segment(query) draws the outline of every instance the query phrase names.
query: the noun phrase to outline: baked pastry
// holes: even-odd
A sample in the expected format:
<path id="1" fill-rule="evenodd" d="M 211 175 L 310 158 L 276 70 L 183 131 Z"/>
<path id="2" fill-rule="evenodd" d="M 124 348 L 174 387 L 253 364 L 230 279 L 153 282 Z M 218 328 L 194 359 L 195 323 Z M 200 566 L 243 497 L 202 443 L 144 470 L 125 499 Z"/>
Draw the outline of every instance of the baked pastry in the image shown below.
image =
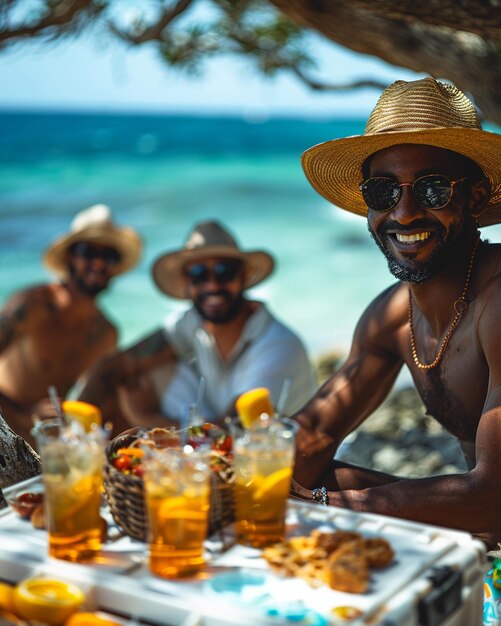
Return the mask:
<path id="1" fill-rule="evenodd" d="M 354 542 L 349 542 L 342 545 L 330 555 L 324 570 L 325 579 L 330 588 L 342 591 L 361 594 L 366 592 L 368 588 L 370 577 L 370 572 L 368 562 L 364 553 L 362 540 Z"/>
<path id="2" fill-rule="evenodd" d="M 308 536 L 297 536 L 264 549 L 263 557 L 274 571 L 282 575 L 300 577 L 313 587 L 318 587 L 326 584 L 333 589 L 353 593 L 366 593 L 370 582 L 370 568 L 381 568 L 390 564 L 394 557 L 394 553 L 389 543 L 384 538 L 364 538 L 360 533 L 349 531 L 326 532 L 315 530 Z"/>

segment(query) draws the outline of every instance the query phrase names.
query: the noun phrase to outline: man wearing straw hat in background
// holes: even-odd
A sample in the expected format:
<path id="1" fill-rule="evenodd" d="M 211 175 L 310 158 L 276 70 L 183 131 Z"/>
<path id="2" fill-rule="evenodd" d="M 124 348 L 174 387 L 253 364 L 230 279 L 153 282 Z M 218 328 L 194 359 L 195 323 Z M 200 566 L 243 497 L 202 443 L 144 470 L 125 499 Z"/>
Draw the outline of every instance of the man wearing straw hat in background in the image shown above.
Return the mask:
<path id="1" fill-rule="evenodd" d="M 102 355 L 115 349 L 117 344 L 117 330 L 103 314 L 96 303 L 96 296 L 107 288 L 110 280 L 134 267 L 140 258 L 142 246 L 140 236 L 131 228 L 114 225 L 108 206 L 95 205 L 77 214 L 72 222 L 69 233 L 59 238 L 48 247 L 43 256 L 44 265 L 59 277 L 60 281 L 30 287 L 12 295 L 0 311 L 0 407 L 9 426 L 31 444 L 32 415 L 42 408 L 49 389 L 53 385 L 63 398 L 87 368 Z"/>
<path id="2" fill-rule="evenodd" d="M 501 473 L 501 336 L 499 325 L 501 305 L 501 246 L 482 241 L 477 228 L 501 222 L 501 136 L 482 130 L 472 103 L 459 89 L 430 78 L 410 82 L 398 81 L 384 91 L 369 119 L 364 135 L 329 141 L 308 149 L 301 159 L 308 180 L 319 193 L 339 207 L 367 218 L 369 231 L 388 261 L 389 269 L 399 281 L 379 295 L 366 309 L 356 328 L 350 353 L 344 365 L 295 416 L 300 425 L 293 489 L 294 496 L 322 503 L 405 518 L 465 530 L 482 536 L 491 544 L 501 539 L 498 484 Z M 408 367 L 428 413 L 459 439 L 469 469 L 465 473 L 417 479 L 401 479 L 332 460 L 341 441 L 384 401 L 404 364 Z"/>
<path id="3" fill-rule="evenodd" d="M 132 425 L 178 425 L 191 405 L 196 404 L 201 417 L 216 423 L 234 412 L 234 402 L 241 393 L 257 387 L 267 387 L 276 406 L 286 380 L 290 389 L 282 407 L 286 414 L 297 410 L 314 391 L 312 370 L 304 346 L 295 334 L 272 316 L 263 303 L 245 297 L 246 290 L 260 283 L 272 273 L 275 262 L 269 253 L 260 250 L 242 251 L 232 236 L 218 221 L 206 221 L 195 225 L 183 248 L 160 256 L 153 265 L 153 277 L 160 290 L 172 298 L 192 301 L 191 307 L 168 318 L 164 327 L 131 348 L 97 363 L 79 399 L 103 406 L 110 394 L 118 391 L 122 411 Z"/>

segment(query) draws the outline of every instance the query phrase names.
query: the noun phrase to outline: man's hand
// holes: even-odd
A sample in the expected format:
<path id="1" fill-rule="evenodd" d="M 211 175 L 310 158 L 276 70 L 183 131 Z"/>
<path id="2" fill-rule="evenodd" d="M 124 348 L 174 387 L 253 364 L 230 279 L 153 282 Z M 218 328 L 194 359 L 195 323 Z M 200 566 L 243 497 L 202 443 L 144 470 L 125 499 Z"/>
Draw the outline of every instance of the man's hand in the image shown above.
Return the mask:
<path id="1" fill-rule="evenodd" d="M 31 413 L 34 426 L 39 422 L 41 422 L 57 418 L 59 417 L 58 413 L 51 399 L 47 397 L 35 403 L 31 408 Z M 62 403 L 63 399 L 58 398 L 59 403 Z"/>

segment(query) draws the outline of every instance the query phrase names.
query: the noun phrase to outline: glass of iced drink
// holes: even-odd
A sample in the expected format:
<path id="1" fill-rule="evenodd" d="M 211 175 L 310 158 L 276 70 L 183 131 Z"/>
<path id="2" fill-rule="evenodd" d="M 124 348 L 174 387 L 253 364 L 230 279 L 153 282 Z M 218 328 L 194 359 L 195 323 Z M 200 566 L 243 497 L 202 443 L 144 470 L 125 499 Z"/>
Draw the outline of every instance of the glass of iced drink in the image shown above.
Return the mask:
<path id="1" fill-rule="evenodd" d="M 210 478 L 209 449 L 205 447 L 194 449 L 189 445 L 182 448 L 166 448 L 152 453 L 145 463 L 145 471 L 144 478 L 149 535 L 149 565 L 151 573 L 166 578 L 176 578 L 194 575 L 202 569 L 205 563 L 203 542 L 207 536 L 210 488 L 209 482 Z"/>
<path id="2" fill-rule="evenodd" d="M 96 428 L 87 433 L 78 423 L 69 424 L 61 419 L 39 423 L 33 431 L 42 461 L 42 472 L 45 495 L 44 503 L 49 545 L 49 555 L 55 558 L 71 561 L 83 561 L 90 560 L 100 551 L 102 530 L 100 514 L 105 437 L 102 431 Z"/>
<path id="3" fill-rule="evenodd" d="M 266 422 L 255 422 L 251 428 L 241 428 L 235 420 L 232 425 L 234 459 L 233 463 L 235 476 L 234 488 L 236 509 L 236 523 L 237 541 L 242 544 L 260 548 L 285 539 L 285 524 L 286 502 L 289 494 L 295 446 L 296 423 L 288 419 L 274 418 Z"/>

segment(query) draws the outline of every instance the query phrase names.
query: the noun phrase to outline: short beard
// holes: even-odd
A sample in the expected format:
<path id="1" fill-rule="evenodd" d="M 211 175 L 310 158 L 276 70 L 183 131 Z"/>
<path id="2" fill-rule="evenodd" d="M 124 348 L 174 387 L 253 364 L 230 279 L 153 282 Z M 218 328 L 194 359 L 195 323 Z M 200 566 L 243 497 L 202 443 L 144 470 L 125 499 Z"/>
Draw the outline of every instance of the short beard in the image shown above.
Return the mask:
<path id="1" fill-rule="evenodd" d="M 86 283 L 82 279 L 74 278 L 75 282 L 79 290 L 86 295 L 93 298 L 99 294 L 106 289 L 107 286 L 94 284 L 90 285 Z"/>
<path id="2" fill-rule="evenodd" d="M 203 306 L 204 295 L 199 297 L 193 301 L 193 305 L 201 317 L 205 320 L 217 325 L 218 324 L 223 324 L 231 321 L 236 318 L 242 309 L 245 301 L 242 292 L 236 298 L 232 298 L 231 294 L 226 291 L 222 291 L 217 294 L 222 295 L 231 302 L 230 303 L 227 309 L 222 313 L 213 315 L 209 315 L 204 311 Z"/>
<path id="3" fill-rule="evenodd" d="M 380 230 L 378 238 L 368 221 L 367 223 L 370 234 L 386 258 L 389 271 L 400 281 L 419 284 L 435 276 L 449 263 L 451 259 L 466 248 L 466 236 L 468 231 L 463 214 L 461 221 L 451 226 L 447 239 L 445 237 L 445 229 L 437 230 L 436 224 L 434 228 L 436 233 L 437 243 L 426 265 L 416 265 L 410 260 L 406 262 L 398 261 L 394 256 L 387 244 L 385 233 Z M 386 223 L 384 230 L 392 228 L 394 224 Z M 409 226 L 414 229 L 419 225 L 415 222 Z M 418 227 L 426 228 L 423 224 Z"/>
<path id="4" fill-rule="evenodd" d="M 106 289 L 107 285 L 93 284 L 87 284 L 81 277 L 77 275 L 73 267 L 70 264 L 69 269 L 69 275 L 71 280 L 82 294 L 94 298 L 100 293 Z"/>

